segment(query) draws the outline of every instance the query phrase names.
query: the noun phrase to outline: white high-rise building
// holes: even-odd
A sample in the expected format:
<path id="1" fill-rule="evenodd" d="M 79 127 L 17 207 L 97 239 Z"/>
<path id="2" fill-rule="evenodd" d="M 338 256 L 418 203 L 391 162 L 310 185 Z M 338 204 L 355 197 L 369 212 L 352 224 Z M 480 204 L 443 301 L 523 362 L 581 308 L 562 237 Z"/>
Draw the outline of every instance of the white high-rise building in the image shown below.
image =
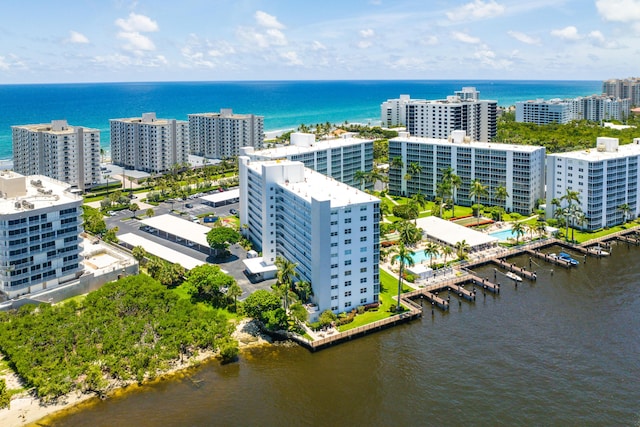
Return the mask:
<path id="1" fill-rule="evenodd" d="M 390 194 L 410 196 L 419 193 L 431 198 L 436 196 L 438 186 L 442 181 L 443 171 L 450 166 L 461 181 L 461 186 L 456 189 L 455 203 L 464 206 L 480 203 L 486 206 L 501 206 L 506 210 L 526 214 L 531 213 L 535 208 L 537 200 L 544 198 L 545 147 L 482 142 L 472 142 L 464 135 L 464 131 L 454 131 L 449 139 L 439 139 L 414 137 L 402 132 L 398 137 L 389 140 L 389 159 L 401 158 L 403 167 L 389 167 L 389 190 Z M 487 189 L 487 196 L 474 200 L 470 195 L 471 184 L 477 178 Z M 504 201 L 495 197 L 497 187 L 504 187 L 509 195 Z M 420 168 L 419 173 L 412 175 L 411 168 L 414 163 Z M 408 173 L 410 179 L 405 179 Z"/>
<path id="2" fill-rule="evenodd" d="M 521 102 L 516 102 L 516 113 L 515 118 L 516 122 L 522 122 L 540 124 L 548 124 L 552 123 L 565 124 L 574 119 L 573 108 L 573 104 L 560 99 L 555 99 L 547 100 L 540 99 Z"/>
<path id="3" fill-rule="evenodd" d="M 190 149 L 191 154 L 208 158 L 223 159 L 237 156 L 241 147 L 252 147 L 256 149 L 262 149 L 264 141 L 264 117 L 251 114 L 233 114 L 232 109 L 221 109 L 221 113 L 201 113 L 188 115 L 189 125 Z"/>
<path id="4" fill-rule="evenodd" d="M 409 102 L 416 101 L 426 101 L 424 100 L 411 100 L 410 95 L 400 95 L 400 97 L 395 99 L 389 99 L 381 104 L 381 126 L 383 127 L 406 126 L 406 106 Z"/>
<path id="5" fill-rule="evenodd" d="M 471 87 L 466 87 L 461 91 L 456 91 L 455 95 L 449 96 L 444 100 L 411 100 L 406 105 L 406 130 L 413 136 L 431 138 L 448 138 L 453 130 L 465 130 L 468 136 L 475 141 L 490 141 L 495 138 L 497 130 L 497 101 L 485 100 L 480 100 L 478 91 Z"/>
<path id="6" fill-rule="evenodd" d="M 568 202 L 563 199 L 569 189 L 578 193 L 579 203 L 573 202 L 585 216 L 584 224 L 571 220 L 578 228 L 583 227 L 588 230 L 595 230 L 620 224 L 624 221 L 625 212 L 619 207 L 626 204 L 630 210 L 626 215 L 626 220 L 637 218 L 640 214 L 640 206 L 638 202 L 638 192 L 640 188 L 640 175 L 639 171 L 640 155 L 640 138 L 635 138 L 632 144 L 620 145 L 617 138 L 597 137 L 596 149 L 588 149 L 572 152 L 551 154 L 547 156 L 547 177 L 546 214 L 548 218 L 553 218 L 557 207 L 552 201 L 560 201 L 562 209 L 568 207 Z"/>
<path id="7" fill-rule="evenodd" d="M 85 190 L 100 181 L 100 130 L 68 125 L 66 120 L 55 120 L 48 124 L 39 124 L 12 126 L 14 171 L 24 175 L 41 174 L 69 184 L 81 190 Z"/>
<path id="8" fill-rule="evenodd" d="M 171 119 L 157 119 L 155 113 L 144 113 L 141 118 L 110 119 L 111 139 L 111 154 L 113 163 L 125 167 L 152 173 L 161 173 L 169 171 L 176 164 L 180 165 L 188 162 L 188 149 L 189 145 L 188 122 Z"/>
<path id="9" fill-rule="evenodd" d="M 373 169 L 373 140 L 354 137 L 350 135 L 335 139 L 316 141 L 314 134 L 298 133 L 291 133 L 290 145 L 268 149 L 255 150 L 251 147 L 240 148 L 241 154 L 249 157 L 253 160 L 270 160 L 285 159 L 302 162 L 307 167 L 349 185 L 361 188 L 363 184 L 356 180 L 356 171 L 369 172 Z M 371 189 L 373 183 L 364 183 Z"/>
<path id="10" fill-rule="evenodd" d="M 0 177 L 0 229 L 0 291 L 12 298 L 19 295 L 51 288 L 77 278 L 82 273 L 81 242 L 80 234 L 82 230 L 82 197 L 70 192 L 68 184 L 41 175 L 25 176 L 12 172 L 1 172 Z"/>
<path id="11" fill-rule="evenodd" d="M 247 225 L 247 236 L 262 253 L 262 258 L 245 261 L 250 273 L 256 273 L 250 268 L 251 262 L 264 271 L 273 268 L 278 255 L 296 264 L 300 279 L 311 282 L 314 295 L 312 299 L 318 306 L 319 312 L 329 309 L 336 313 L 351 310 L 361 305 L 377 302 L 379 293 L 379 213 L 380 201 L 375 197 L 305 167 L 302 163 L 285 160 L 255 162 L 244 156 L 240 156 L 240 222 Z"/>
<path id="12" fill-rule="evenodd" d="M 629 98 L 632 106 L 640 106 L 640 77 L 631 77 L 633 78 L 619 79 L 612 79 L 603 81 L 602 92 L 606 96 L 623 99 Z"/>

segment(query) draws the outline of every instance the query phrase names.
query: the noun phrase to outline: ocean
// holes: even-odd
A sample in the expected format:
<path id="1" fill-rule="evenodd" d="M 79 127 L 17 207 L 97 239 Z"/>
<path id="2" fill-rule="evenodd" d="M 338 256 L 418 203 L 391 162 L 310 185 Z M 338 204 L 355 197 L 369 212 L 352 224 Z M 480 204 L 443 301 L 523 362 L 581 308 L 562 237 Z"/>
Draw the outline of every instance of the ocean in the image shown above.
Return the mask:
<path id="1" fill-rule="evenodd" d="M 387 99 L 396 98 L 401 94 L 409 94 L 412 98 L 442 99 L 465 86 L 474 86 L 479 90 L 481 99 L 497 100 L 500 106 L 512 106 L 518 101 L 541 98 L 545 99 L 583 96 L 601 93 L 601 81 L 522 81 L 452 80 L 372 81 L 255 81 L 233 82 L 178 82 L 0 85 L 0 159 L 10 159 L 12 155 L 11 126 L 49 122 L 59 119 L 66 119 L 70 125 L 98 128 L 101 132 L 101 146 L 109 149 L 109 120 L 114 118 L 139 117 L 146 112 L 156 112 L 158 117 L 186 120 L 189 113 L 217 112 L 222 108 L 230 108 L 237 113 L 261 115 L 265 117 L 265 131 L 295 128 L 302 124 L 354 122 L 376 124 L 380 119 L 380 104 Z"/>

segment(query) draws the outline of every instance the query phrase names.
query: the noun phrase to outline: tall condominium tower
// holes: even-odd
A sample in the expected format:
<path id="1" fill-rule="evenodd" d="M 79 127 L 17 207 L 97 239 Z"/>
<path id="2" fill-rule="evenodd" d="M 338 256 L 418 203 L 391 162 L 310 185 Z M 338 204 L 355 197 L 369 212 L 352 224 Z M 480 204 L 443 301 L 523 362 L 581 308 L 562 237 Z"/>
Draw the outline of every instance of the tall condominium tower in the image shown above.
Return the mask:
<path id="1" fill-rule="evenodd" d="M 189 124 L 190 154 L 211 158 L 221 159 L 238 156 L 240 147 L 252 147 L 261 150 L 264 140 L 264 117 L 251 114 L 233 114 L 232 109 L 221 109 L 221 113 L 201 113 L 188 115 Z"/>
<path id="2" fill-rule="evenodd" d="M 621 79 L 612 79 L 603 81 L 602 92 L 605 95 L 622 99 L 630 99 L 631 105 L 640 106 L 640 77 L 631 77 L 633 78 Z"/>
<path id="3" fill-rule="evenodd" d="M 12 126 L 14 171 L 26 175 L 40 174 L 69 184 L 81 190 L 89 188 L 100 180 L 100 133 L 98 129 L 87 128 L 68 125 L 66 120 L 55 120 L 48 124 L 39 124 Z"/>
<path id="4" fill-rule="evenodd" d="M 364 185 L 369 188 L 373 187 L 372 183 L 357 181 L 356 171 L 369 172 L 373 170 L 373 140 L 346 136 L 335 139 L 316 141 L 314 134 L 292 133 L 290 145 L 270 149 L 256 150 L 251 147 L 241 148 L 241 154 L 246 155 L 253 160 L 270 160 L 285 159 L 302 162 L 307 167 L 349 185 L 360 188 Z"/>
<path id="5" fill-rule="evenodd" d="M 188 160 L 188 123 L 184 121 L 178 121 L 174 119 L 157 119 L 155 113 L 144 113 L 141 118 L 110 119 L 111 139 L 111 154 L 113 163 L 128 168 L 154 173 L 161 173 L 169 171 L 175 164 L 185 164 Z"/>
<path id="6" fill-rule="evenodd" d="M 399 136 L 389 140 L 389 159 L 399 157 L 402 161 L 402 167 L 392 166 L 389 171 L 389 190 L 391 194 L 410 196 L 417 193 L 434 198 L 438 192 L 438 186 L 442 181 L 443 171 L 451 167 L 455 175 L 459 176 L 461 180 L 460 186 L 455 190 L 455 203 L 464 206 L 480 203 L 486 206 L 501 206 L 506 210 L 526 214 L 533 212 L 537 200 L 544 198 L 545 147 L 479 142 L 472 142 L 464 136 L 464 131 L 454 131 L 449 139 L 438 139 L 414 137 L 401 132 Z M 471 196 L 471 182 L 477 178 L 487 189 L 486 196 L 475 198 Z M 503 200 L 495 196 L 498 187 L 504 187 L 509 196 Z M 412 164 L 416 164 L 418 173 L 412 173 Z"/>
<path id="7" fill-rule="evenodd" d="M 244 156 L 240 156 L 240 222 L 247 225 L 248 238 L 262 251 L 262 258 L 253 261 L 258 270 L 249 273 L 268 270 L 279 255 L 296 264 L 300 279 L 311 282 L 314 294 L 313 300 L 318 306 L 320 312 L 329 309 L 336 313 L 351 310 L 361 305 L 377 302 L 379 293 L 379 199 L 366 193 L 307 168 L 300 162 L 285 160 L 255 162 Z M 250 271 L 251 260 L 247 264 Z"/>
<path id="8" fill-rule="evenodd" d="M 68 184 L 40 175 L 27 177 L 13 172 L 1 172 L 0 177 L 0 226 L 2 230 L 2 245 L 0 245 L 0 291 L 12 298 L 24 294 L 54 287 L 77 278 L 82 273 L 81 240 L 79 236 L 82 230 L 82 197 L 70 191 Z"/>
<path id="9" fill-rule="evenodd" d="M 630 115 L 630 99 L 622 99 L 609 96 L 592 95 L 585 97 L 579 97 L 571 99 L 533 100 L 516 103 L 516 121 L 543 124 L 554 123 L 565 124 L 573 120 L 601 121 L 606 120 L 623 120 Z"/>

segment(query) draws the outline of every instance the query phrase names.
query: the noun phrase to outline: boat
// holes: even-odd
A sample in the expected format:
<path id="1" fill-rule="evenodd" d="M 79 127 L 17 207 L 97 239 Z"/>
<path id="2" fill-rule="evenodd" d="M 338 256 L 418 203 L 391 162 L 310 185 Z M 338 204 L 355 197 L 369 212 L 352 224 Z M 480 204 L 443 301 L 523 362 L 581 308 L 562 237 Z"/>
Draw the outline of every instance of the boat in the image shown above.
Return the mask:
<path id="1" fill-rule="evenodd" d="M 609 256 L 610 254 L 610 252 L 603 250 L 602 247 L 598 246 L 590 248 L 589 247 L 589 252 L 599 256 Z"/>
<path id="2" fill-rule="evenodd" d="M 522 280 L 522 278 L 518 275 L 512 272 L 509 272 L 505 273 L 506 276 L 514 280 L 514 281 L 521 282 Z"/>
<path id="3" fill-rule="evenodd" d="M 553 253 L 549 253 L 551 254 L 548 254 L 549 258 L 556 259 L 558 258 L 557 254 Z"/>
<path id="4" fill-rule="evenodd" d="M 558 255 L 559 258 L 570 263 L 572 265 L 577 265 L 580 263 L 569 254 L 565 252 L 560 252 Z"/>

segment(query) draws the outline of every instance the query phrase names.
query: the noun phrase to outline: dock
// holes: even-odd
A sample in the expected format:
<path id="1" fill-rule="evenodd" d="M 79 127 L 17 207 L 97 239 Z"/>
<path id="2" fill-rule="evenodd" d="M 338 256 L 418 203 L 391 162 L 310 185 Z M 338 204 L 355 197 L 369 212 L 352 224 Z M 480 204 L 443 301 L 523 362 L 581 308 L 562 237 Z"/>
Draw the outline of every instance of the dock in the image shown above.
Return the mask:
<path id="1" fill-rule="evenodd" d="M 517 266 L 504 260 L 505 259 L 497 258 L 491 261 L 496 264 L 500 267 L 508 271 L 512 272 L 521 276 L 526 279 L 534 281 L 537 280 L 537 274 L 522 267 Z"/>
<path id="2" fill-rule="evenodd" d="M 561 259 L 558 257 L 553 257 L 548 254 L 539 251 L 535 251 L 530 249 L 525 249 L 525 253 L 529 254 L 531 256 L 539 259 L 543 259 L 543 260 L 553 264 L 567 268 L 572 267 L 572 264 L 568 261 Z"/>
<path id="3" fill-rule="evenodd" d="M 495 294 L 500 292 L 500 284 L 493 283 L 484 278 L 479 277 L 471 274 L 471 280 L 474 286 L 482 288 L 483 290 L 487 290 Z"/>
<path id="4" fill-rule="evenodd" d="M 466 289 L 460 284 L 456 285 L 449 285 L 447 288 L 449 291 L 454 293 L 460 297 L 465 299 L 468 301 L 475 301 L 476 298 L 475 293 L 470 291 Z"/>

